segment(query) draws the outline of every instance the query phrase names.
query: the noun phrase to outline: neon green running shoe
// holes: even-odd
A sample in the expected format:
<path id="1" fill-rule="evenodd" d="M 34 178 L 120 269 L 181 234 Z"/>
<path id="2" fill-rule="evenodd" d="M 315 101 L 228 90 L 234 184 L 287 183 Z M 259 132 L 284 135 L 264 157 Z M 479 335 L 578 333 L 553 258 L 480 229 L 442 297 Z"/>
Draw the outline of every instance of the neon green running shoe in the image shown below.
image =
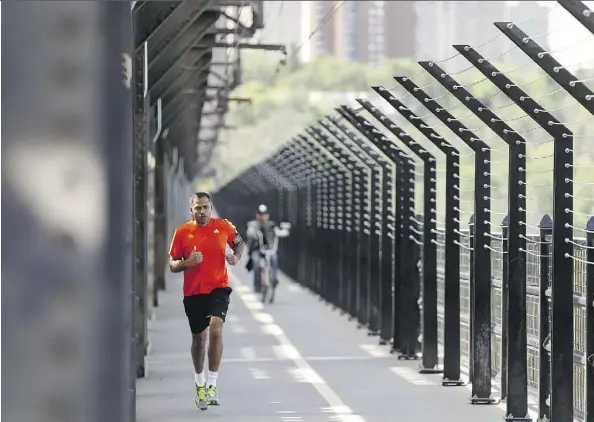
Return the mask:
<path id="1" fill-rule="evenodd" d="M 210 386 L 209 386 L 206 393 L 207 395 L 208 400 L 208 404 L 216 406 L 220 405 L 219 396 L 218 398 L 217 390 L 216 386 L 212 385 Z"/>
<path id="2" fill-rule="evenodd" d="M 196 385 L 196 394 L 195 403 L 197 407 L 201 410 L 207 410 L 208 406 L 208 398 L 207 400 L 206 390 L 204 385 L 198 386 L 200 385 Z"/>

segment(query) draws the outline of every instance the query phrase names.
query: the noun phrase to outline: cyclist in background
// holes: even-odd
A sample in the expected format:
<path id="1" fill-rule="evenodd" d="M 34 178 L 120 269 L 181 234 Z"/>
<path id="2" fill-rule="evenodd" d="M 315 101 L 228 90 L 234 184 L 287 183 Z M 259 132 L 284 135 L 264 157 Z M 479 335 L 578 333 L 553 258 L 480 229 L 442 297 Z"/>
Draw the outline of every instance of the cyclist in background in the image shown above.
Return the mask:
<path id="1" fill-rule="evenodd" d="M 289 235 L 289 231 L 281 228 L 273 221 L 269 219 L 268 209 L 266 205 L 260 205 L 256 214 L 256 219 L 248 222 L 246 234 L 249 260 L 246 267 L 249 271 L 254 270 L 254 291 L 260 294 L 262 287 L 262 279 L 260 270 L 261 248 L 272 248 L 274 243 L 275 237 L 281 238 Z M 271 258 L 272 273 L 271 282 L 274 291 L 278 283 L 278 258 L 275 253 Z"/>

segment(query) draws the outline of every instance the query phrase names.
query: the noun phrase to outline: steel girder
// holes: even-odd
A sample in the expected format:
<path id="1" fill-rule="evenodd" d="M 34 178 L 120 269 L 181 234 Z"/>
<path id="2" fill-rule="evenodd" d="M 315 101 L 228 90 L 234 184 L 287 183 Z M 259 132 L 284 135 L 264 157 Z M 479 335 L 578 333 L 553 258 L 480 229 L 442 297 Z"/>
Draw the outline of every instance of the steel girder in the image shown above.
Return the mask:
<path id="1" fill-rule="evenodd" d="M 190 179 L 194 175 L 199 161 L 208 160 L 217 141 L 219 129 L 224 125 L 224 115 L 228 109 L 228 97 L 233 77 L 228 74 L 222 75 L 222 87 L 210 86 L 221 84 L 216 75 L 211 75 L 212 62 L 235 61 L 229 58 L 219 36 L 235 34 L 234 45 L 242 25 L 235 29 L 222 21 L 222 16 L 238 24 L 235 18 L 225 14 L 225 7 L 231 5 L 238 7 L 244 6 L 244 2 L 229 2 L 225 4 L 215 0 L 186 0 L 182 1 L 138 2 L 134 5 L 135 23 L 135 45 L 137 52 L 147 49 L 147 84 L 152 107 L 160 100 L 162 108 L 162 128 L 168 131 L 167 139 L 161 139 L 169 144 L 168 148 L 176 146 L 185 158 L 186 173 Z M 216 92 L 208 91 L 216 87 Z"/>
<path id="2" fill-rule="evenodd" d="M 175 9 L 180 5 L 179 1 L 145 1 L 137 3 L 134 8 L 135 34 L 135 48 L 138 49 L 143 45 L 154 32 L 159 31 L 164 22 L 170 17 Z"/>
<path id="3" fill-rule="evenodd" d="M 186 0 L 179 2 L 175 2 L 178 4 L 156 30 L 150 34 L 147 40 L 149 52 L 149 61 L 153 61 L 155 56 L 159 55 L 163 50 L 176 44 L 171 42 L 181 33 L 187 29 L 188 24 L 195 20 L 199 15 L 205 11 L 209 1 L 207 0 Z"/>
<path id="4" fill-rule="evenodd" d="M 206 78 L 210 70 L 211 55 L 212 55 L 211 51 L 207 51 L 207 53 L 202 57 L 198 61 L 192 68 L 187 69 L 179 76 L 177 80 L 173 81 L 162 94 L 161 97 L 163 108 L 163 113 L 169 113 L 171 104 L 175 104 L 176 100 L 183 99 L 184 93 L 201 86 L 206 81 L 200 80 Z"/>
<path id="5" fill-rule="evenodd" d="M 214 44 L 215 38 L 214 34 L 208 33 L 219 17 L 219 13 L 210 11 L 200 11 L 193 21 L 188 24 L 184 31 L 180 31 L 176 37 L 172 39 L 171 44 L 162 50 L 152 58 L 149 51 L 149 64 L 148 75 L 149 85 L 154 92 L 151 92 L 152 96 L 159 97 L 162 92 L 166 89 L 167 85 L 175 80 L 184 70 L 184 68 L 194 66 L 197 59 L 201 57 L 206 52 L 213 49 L 209 47 L 202 49 L 192 49 L 192 46 L 199 42 L 208 45 Z"/>

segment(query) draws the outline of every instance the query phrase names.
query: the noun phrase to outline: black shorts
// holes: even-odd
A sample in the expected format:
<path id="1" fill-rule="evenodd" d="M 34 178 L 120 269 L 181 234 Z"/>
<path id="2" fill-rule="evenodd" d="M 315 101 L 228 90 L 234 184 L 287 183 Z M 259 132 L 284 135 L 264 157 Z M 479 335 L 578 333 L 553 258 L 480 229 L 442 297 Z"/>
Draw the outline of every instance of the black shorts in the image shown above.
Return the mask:
<path id="1" fill-rule="evenodd" d="M 190 327 L 192 333 L 197 334 L 201 333 L 209 326 L 211 317 L 212 316 L 218 317 L 225 321 L 230 301 L 231 288 L 216 288 L 209 294 L 202 294 L 190 296 L 185 296 L 183 300 L 184 308 Z"/>

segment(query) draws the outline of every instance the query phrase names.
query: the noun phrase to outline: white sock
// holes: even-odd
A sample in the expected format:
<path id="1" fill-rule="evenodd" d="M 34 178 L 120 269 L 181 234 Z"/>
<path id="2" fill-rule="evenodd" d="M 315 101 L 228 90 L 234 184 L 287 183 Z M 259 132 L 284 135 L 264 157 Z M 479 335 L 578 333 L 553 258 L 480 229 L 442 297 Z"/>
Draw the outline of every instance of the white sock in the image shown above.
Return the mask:
<path id="1" fill-rule="evenodd" d="M 218 376 L 218 372 L 216 372 L 208 371 L 207 378 L 208 382 L 208 386 L 212 386 L 211 385 L 216 387 L 216 384 Z"/>
<path id="2" fill-rule="evenodd" d="M 202 373 L 198 374 L 199 373 L 195 373 L 195 381 L 196 385 L 200 386 L 204 386 L 205 384 L 205 375 L 203 371 Z"/>

